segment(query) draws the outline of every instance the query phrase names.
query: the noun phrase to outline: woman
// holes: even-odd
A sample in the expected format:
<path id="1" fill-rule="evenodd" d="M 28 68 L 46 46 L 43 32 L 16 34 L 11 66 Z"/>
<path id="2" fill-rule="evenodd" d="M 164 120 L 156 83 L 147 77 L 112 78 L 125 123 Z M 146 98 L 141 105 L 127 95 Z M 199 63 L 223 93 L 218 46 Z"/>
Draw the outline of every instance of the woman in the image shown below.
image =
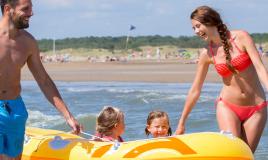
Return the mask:
<path id="1" fill-rule="evenodd" d="M 256 149 L 267 120 L 267 105 L 264 91 L 260 82 L 262 82 L 266 89 L 268 89 L 268 75 L 252 39 L 247 32 L 240 30 L 229 31 L 226 26 L 222 21 L 219 13 L 207 6 L 202 6 L 195 9 L 191 15 L 191 20 L 194 31 L 201 38 L 208 43 L 208 47 L 201 52 L 196 75 L 192 86 L 189 91 L 183 111 L 177 127 L 176 134 L 183 134 L 185 131 L 185 123 L 188 116 L 200 96 L 201 89 L 208 71 L 209 65 L 214 64 L 216 70 L 222 78 L 223 86 L 216 104 L 216 112 L 218 123 L 220 130 L 232 132 L 232 134 L 244 140 L 250 147 L 253 153 Z"/>

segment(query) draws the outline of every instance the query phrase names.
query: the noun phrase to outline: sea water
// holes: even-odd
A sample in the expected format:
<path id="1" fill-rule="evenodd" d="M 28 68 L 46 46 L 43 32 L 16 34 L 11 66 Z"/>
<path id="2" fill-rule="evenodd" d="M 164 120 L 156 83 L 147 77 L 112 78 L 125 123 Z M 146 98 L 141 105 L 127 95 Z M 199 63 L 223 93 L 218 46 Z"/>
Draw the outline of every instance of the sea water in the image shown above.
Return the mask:
<path id="1" fill-rule="evenodd" d="M 183 109 L 183 107 L 188 91 L 191 86 L 191 83 L 133 83 L 111 82 L 55 82 L 65 102 L 73 114 L 84 127 L 85 132 L 92 134 L 94 134 L 97 113 L 98 114 L 104 106 L 115 106 L 121 109 L 125 114 L 126 129 L 123 138 L 125 141 L 141 139 L 147 138 L 144 131 L 146 124 L 146 120 L 149 112 L 153 110 L 162 110 L 168 113 L 171 125 L 173 131 L 175 131 L 178 119 Z M 27 126 L 45 128 L 55 129 L 59 130 L 70 131 L 70 129 L 56 109 L 49 103 L 41 92 L 35 81 L 22 81 L 22 96 L 28 109 L 29 115 Z M 196 105 L 189 116 L 186 126 L 186 133 L 203 132 L 209 131 L 214 132 L 219 132 L 216 119 L 215 110 L 215 100 L 218 96 L 222 86 L 220 83 L 206 83 L 203 87 L 201 95 Z M 268 159 L 268 128 L 267 125 L 260 141 L 258 148 L 255 154 L 256 160 Z"/>

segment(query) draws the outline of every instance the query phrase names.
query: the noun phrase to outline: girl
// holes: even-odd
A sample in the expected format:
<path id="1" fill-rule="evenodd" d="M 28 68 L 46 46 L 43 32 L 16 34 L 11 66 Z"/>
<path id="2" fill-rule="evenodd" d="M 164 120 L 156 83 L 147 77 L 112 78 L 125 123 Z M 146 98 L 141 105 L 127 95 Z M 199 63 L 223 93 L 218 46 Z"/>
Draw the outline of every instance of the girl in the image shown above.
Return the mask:
<path id="1" fill-rule="evenodd" d="M 147 120 L 147 125 L 145 129 L 145 132 L 147 136 L 150 134 L 154 137 L 153 138 L 169 136 L 172 134 L 172 131 L 170 127 L 169 119 L 168 114 L 162 111 L 153 111 L 149 113 Z"/>
<path id="2" fill-rule="evenodd" d="M 229 31 L 227 27 L 223 22 L 218 12 L 207 6 L 201 6 L 192 12 L 191 16 L 192 26 L 195 33 L 205 41 L 208 43 L 208 47 L 201 52 L 199 61 L 196 76 L 187 97 L 183 111 L 177 127 L 176 134 L 183 134 L 185 131 L 185 123 L 187 118 L 198 99 L 210 64 L 214 64 L 216 70 L 222 78 L 223 83 L 223 87 L 217 100 L 217 110 L 216 112 L 218 123 L 220 130 L 233 132 L 232 134 L 243 139 L 250 147 L 253 153 L 256 149 L 266 123 L 267 117 L 267 107 L 264 89 L 262 88 L 261 81 L 267 90 L 268 88 L 268 75 L 257 50 L 255 44 L 250 36 L 246 31 L 238 30 Z"/>
<path id="3" fill-rule="evenodd" d="M 115 141 L 123 142 L 123 140 L 121 136 L 123 134 L 125 130 L 124 115 L 122 111 L 115 107 L 107 106 L 108 107 L 104 107 L 102 111 L 99 114 L 97 118 L 96 129 L 97 133 L 95 134 L 103 140 L 111 141 Z"/>

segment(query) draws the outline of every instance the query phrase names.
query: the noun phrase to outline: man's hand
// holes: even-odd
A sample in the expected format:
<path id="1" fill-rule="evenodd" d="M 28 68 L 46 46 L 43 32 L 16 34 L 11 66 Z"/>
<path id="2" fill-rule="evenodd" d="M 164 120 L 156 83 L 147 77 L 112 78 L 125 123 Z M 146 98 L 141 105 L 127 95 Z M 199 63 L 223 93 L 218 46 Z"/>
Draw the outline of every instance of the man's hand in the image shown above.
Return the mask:
<path id="1" fill-rule="evenodd" d="M 80 134 L 80 133 L 83 129 L 82 125 L 78 123 L 78 121 L 73 117 L 71 117 L 66 120 L 68 124 L 72 129 L 72 133 L 77 135 Z"/>

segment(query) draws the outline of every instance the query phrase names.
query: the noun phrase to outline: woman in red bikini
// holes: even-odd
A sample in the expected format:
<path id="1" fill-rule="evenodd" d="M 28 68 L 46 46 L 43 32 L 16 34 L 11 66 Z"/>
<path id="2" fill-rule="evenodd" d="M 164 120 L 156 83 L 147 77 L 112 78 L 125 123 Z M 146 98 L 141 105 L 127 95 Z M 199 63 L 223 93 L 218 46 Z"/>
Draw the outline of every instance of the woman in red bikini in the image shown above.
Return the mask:
<path id="1" fill-rule="evenodd" d="M 268 89 L 268 75 L 252 39 L 248 33 L 241 30 L 229 31 L 226 26 L 222 21 L 220 15 L 213 9 L 207 6 L 202 6 L 195 9 L 191 15 L 192 25 L 195 33 L 205 41 L 208 42 L 208 47 L 202 51 L 198 64 L 197 72 L 191 88 L 189 91 L 183 111 L 177 127 L 176 134 L 183 134 L 185 131 L 185 123 L 187 118 L 198 99 L 200 95 L 202 86 L 204 82 L 210 64 L 214 64 L 216 70 L 223 80 L 223 87 L 218 98 L 216 108 L 217 109 L 216 114 L 220 130 L 232 132 L 232 134 L 244 140 L 250 147 L 253 153 L 256 149 L 266 123 L 267 117 L 267 105 L 264 91 L 260 82 Z"/>

